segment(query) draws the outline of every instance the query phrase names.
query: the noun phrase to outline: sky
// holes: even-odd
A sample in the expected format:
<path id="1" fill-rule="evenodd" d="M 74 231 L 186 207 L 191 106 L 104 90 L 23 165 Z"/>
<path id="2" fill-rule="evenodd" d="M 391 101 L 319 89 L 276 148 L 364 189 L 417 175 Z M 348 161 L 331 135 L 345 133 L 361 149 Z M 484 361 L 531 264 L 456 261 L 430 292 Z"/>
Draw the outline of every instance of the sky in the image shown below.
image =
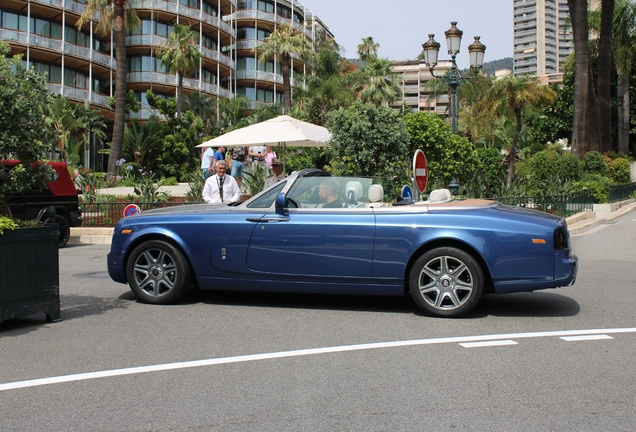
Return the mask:
<path id="1" fill-rule="evenodd" d="M 422 50 L 421 45 L 427 41 L 430 33 L 435 34 L 435 40 L 442 45 L 439 55 L 439 60 L 450 59 L 447 53 L 444 32 L 451 27 L 450 21 L 458 21 L 457 27 L 464 32 L 460 52 L 456 58 L 459 68 L 468 68 L 469 60 L 467 48 L 474 40 L 474 36 L 481 36 L 480 41 L 487 47 L 484 62 L 491 61 L 513 56 L 513 0 L 300 0 L 304 5 L 327 26 L 334 35 L 337 43 L 345 50 L 345 58 L 357 58 L 357 46 L 361 43 L 363 38 L 371 36 L 375 42 L 380 44 L 378 55 L 391 60 L 415 60 Z"/>

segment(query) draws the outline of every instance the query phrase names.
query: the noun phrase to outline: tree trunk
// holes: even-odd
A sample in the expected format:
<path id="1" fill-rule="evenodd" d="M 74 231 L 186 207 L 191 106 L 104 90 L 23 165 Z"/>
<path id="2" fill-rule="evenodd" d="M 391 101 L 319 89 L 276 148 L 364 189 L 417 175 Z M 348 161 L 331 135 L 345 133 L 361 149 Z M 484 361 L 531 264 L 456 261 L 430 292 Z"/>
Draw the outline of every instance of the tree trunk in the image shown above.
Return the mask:
<path id="1" fill-rule="evenodd" d="M 629 73 L 625 76 L 618 75 L 617 92 L 618 118 L 618 151 L 626 155 L 629 154 L 630 113 L 630 100 L 629 96 L 630 80 Z"/>
<path id="2" fill-rule="evenodd" d="M 571 145 L 573 153 L 580 159 L 590 150 L 600 150 L 600 136 L 598 116 L 598 107 L 592 78 L 591 65 L 588 42 L 588 27 L 587 0 L 568 0 L 568 4 L 572 25 L 575 55 L 575 80 L 573 120 Z"/>
<path id="3" fill-rule="evenodd" d="M 508 157 L 508 170 L 507 187 L 509 188 L 511 185 L 514 177 L 515 163 L 516 147 L 520 137 L 522 126 L 521 108 L 515 108 L 514 111 L 515 112 L 516 128 L 515 135 L 511 144 Z"/>
<path id="4" fill-rule="evenodd" d="M 611 94 L 610 87 L 612 64 L 612 29 L 614 9 L 614 0 L 602 0 L 601 19 L 601 27 L 600 29 L 597 77 L 598 99 L 599 128 L 600 138 L 600 152 L 605 153 L 612 150 L 611 117 Z"/>
<path id="5" fill-rule="evenodd" d="M 284 114 L 288 114 L 291 110 L 291 81 L 290 83 L 291 67 L 290 63 L 291 61 L 291 57 L 287 55 L 281 55 L 281 69 L 283 81 L 283 106 Z"/>
<path id="6" fill-rule="evenodd" d="M 181 74 L 177 71 L 177 79 L 176 100 L 176 105 L 177 117 L 180 117 L 182 106 L 182 78 Z"/>
<path id="7" fill-rule="evenodd" d="M 114 11 L 113 35 L 116 53 L 116 77 L 115 100 L 115 114 L 112 141 L 108 165 L 108 183 L 112 185 L 115 183 L 118 172 L 116 161 L 121 159 L 123 146 L 126 103 L 126 96 L 127 92 L 126 87 L 126 61 L 125 28 L 124 17 L 125 13 L 124 2 L 120 0 L 115 2 Z"/>

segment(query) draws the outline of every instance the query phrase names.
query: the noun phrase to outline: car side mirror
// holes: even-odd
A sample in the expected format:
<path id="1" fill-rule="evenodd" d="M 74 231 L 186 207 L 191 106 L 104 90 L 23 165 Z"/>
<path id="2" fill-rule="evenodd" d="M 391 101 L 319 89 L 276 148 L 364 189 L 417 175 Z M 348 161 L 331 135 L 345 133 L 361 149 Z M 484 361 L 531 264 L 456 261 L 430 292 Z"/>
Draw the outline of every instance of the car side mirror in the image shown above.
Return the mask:
<path id="1" fill-rule="evenodd" d="M 284 193 L 279 193 L 275 201 L 275 208 L 276 214 L 285 214 L 285 206 L 286 198 Z"/>

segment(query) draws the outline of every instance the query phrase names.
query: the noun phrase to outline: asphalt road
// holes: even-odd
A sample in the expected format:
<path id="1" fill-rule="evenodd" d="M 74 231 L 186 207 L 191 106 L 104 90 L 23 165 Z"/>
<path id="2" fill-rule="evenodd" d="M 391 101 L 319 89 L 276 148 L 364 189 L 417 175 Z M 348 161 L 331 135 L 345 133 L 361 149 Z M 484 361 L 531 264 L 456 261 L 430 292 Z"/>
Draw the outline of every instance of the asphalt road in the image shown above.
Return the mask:
<path id="1" fill-rule="evenodd" d="M 62 322 L 47 325 L 42 314 L 0 323 L 0 431 L 163 431 L 400 430 L 636 431 L 636 321 L 635 258 L 636 220 L 635 211 L 572 239 L 580 261 L 579 278 L 573 287 L 529 293 L 485 297 L 469 318 L 451 320 L 423 316 L 410 299 L 195 292 L 176 306 L 155 306 L 138 303 L 127 287 L 110 281 L 104 264 L 108 245 L 72 245 L 60 251 Z"/>

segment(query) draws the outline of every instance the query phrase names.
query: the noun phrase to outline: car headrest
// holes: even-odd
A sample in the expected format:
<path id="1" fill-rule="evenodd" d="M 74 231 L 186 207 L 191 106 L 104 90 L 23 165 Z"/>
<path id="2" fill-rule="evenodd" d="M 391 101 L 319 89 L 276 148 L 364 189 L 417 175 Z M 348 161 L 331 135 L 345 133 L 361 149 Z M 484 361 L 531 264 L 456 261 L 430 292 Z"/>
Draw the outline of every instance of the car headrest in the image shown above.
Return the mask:
<path id="1" fill-rule="evenodd" d="M 369 201 L 374 202 L 382 202 L 384 198 L 384 194 L 383 187 L 378 184 L 374 184 L 369 187 L 368 196 L 369 194 Z"/>
<path id="2" fill-rule="evenodd" d="M 430 194 L 428 200 L 430 202 L 443 202 L 450 201 L 451 199 L 451 194 L 449 190 L 447 189 L 436 189 L 438 190 L 433 190 Z"/>
<path id="3" fill-rule="evenodd" d="M 356 204 L 358 200 L 360 200 L 363 194 L 363 188 L 361 183 L 357 181 L 349 181 L 346 185 L 346 191 L 347 199 L 350 204 Z"/>

